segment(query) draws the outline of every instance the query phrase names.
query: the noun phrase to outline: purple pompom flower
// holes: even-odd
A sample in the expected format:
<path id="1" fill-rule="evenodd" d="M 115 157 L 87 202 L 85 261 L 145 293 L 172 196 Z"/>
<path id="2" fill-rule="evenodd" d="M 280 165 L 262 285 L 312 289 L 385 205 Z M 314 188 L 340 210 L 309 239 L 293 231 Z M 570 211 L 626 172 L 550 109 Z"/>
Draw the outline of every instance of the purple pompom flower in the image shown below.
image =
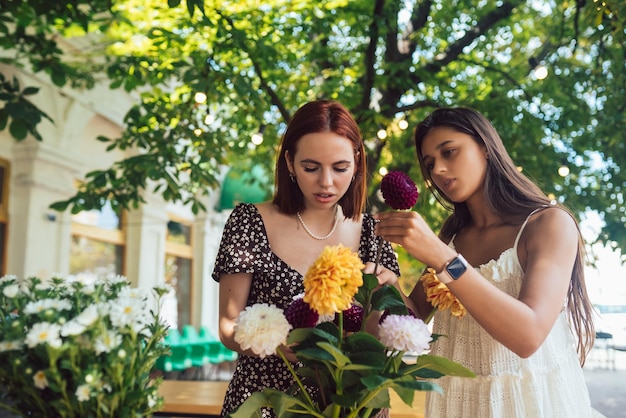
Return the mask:
<path id="1" fill-rule="evenodd" d="M 364 315 L 364 310 L 361 306 L 357 305 L 353 305 L 348 309 L 343 311 L 343 322 L 344 330 L 348 332 L 358 332 L 361 328 Z M 338 323 L 337 315 L 334 320 L 334 324 Z"/>
<path id="2" fill-rule="evenodd" d="M 297 328 L 315 327 L 319 318 L 319 314 L 312 309 L 301 297 L 294 300 L 291 304 L 285 311 L 285 316 L 294 329 Z"/>
<path id="3" fill-rule="evenodd" d="M 419 194 L 416 186 L 412 179 L 406 174 L 400 171 L 391 171 L 383 177 L 380 188 L 385 202 L 392 208 L 396 210 L 405 210 L 410 209 L 416 204 Z"/>

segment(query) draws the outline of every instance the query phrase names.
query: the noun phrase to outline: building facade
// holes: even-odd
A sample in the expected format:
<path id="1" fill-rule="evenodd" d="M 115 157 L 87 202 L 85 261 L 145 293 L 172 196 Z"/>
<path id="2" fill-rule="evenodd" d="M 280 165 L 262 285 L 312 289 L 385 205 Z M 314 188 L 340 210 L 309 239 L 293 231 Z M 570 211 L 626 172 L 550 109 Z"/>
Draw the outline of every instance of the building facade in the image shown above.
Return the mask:
<path id="1" fill-rule="evenodd" d="M 22 86 L 38 86 L 40 92 L 32 97 L 33 103 L 53 119 L 54 123 L 45 120 L 37 127 L 44 141 L 28 138 L 18 143 L 6 129 L 0 132 L 0 257 L 1 273 L 22 277 L 35 276 L 46 278 L 58 273 L 64 276 L 85 276 L 96 280 L 106 275 L 119 274 L 126 276 L 134 285 L 147 288 L 168 283 L 173 289 L 164 302 L 163 316 L 171 325 L 180 327 L 186 324 L 209 327 L 217 336 L 218 286 L 210 277 L 225 222 L 230 212 L 220 201 L 220 190 L 211 191 L 205 203 L 208 211 L 195 215 L 184 206 L 165 202 L 158 196 L 146 192 L 146 202 L 139 209 L 117 214 L 107 207 L 99 211 L 83 212 L 75 215 L 53 211 L 49 207 L 52 203 L 69 198 L 75 193 L 77 185 L 89 171 L 106 168 L 125 156 L 118 151 L 106 152 L 105 145 L 95 139 L 100 135 L 115 138 L 122 132 L 124 115 L 133 103 L 133 97 L 122 91 L 112 91 L 103 86 L 84 91 L 55 87 L 46 77 L 8 66 L 0 66 L 0 71 L 9 79 L 16 77 Z"/>

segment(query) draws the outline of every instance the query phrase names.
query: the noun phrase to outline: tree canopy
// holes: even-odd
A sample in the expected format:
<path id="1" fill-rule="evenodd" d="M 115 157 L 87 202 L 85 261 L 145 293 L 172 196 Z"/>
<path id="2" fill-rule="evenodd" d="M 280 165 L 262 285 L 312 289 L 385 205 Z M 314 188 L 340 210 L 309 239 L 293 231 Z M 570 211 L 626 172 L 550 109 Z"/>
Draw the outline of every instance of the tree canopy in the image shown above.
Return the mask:
<path id="1" fill-rule="evenodd" d="M 293 111 L 306 101 L 318 98 L 338 99 L 355 114 L 366 140 L 373 209 L 382 205 L 376 194 L 381 168 L 406 171 L 425 189 L 417 167 L 411 129 L 428 113 L 439 106 L 470 106 L 484 113 L 496 126 L 516 164 L 542 188 L 579 214 L 597 210 L 606 224 L 599 239 L 626 250 L 625 160 L 626 104 L 626 19 L 616 0 L 595 1 L 447 0 L 270 0 L 266 1 L 140 0 L 76 0 L 64 2 L 2 0 L 0 11 L 0 34 L 1 62 L 47 73 L 55 85 L 90 89 L 101 75 L 112 87 L 136 93 L 140 99 L 125 117 L 125 130 L 120 138 L 98 138 L 110 148 L 137 151 L 106 170 L 92 171 L 74 197 L 54 205 L 56 209 L 77 211 L 100 207 L 106 200 L 125 208 L 142 203 L 142 192 L 153 183 L 166 200 L 187 202 L 196 211 L 203 210 L 203 193 L 216 186 L 222 165 L 264 166 L 271 173 L 280 136 Z M 36 127 L 47 116 L 27 100 L 37 90 L 0 75 L 0 130 L 7 128 L 17 141 L 30 135 L 45 142 Z M 437 228 L 445 214 L 425 192 L 416 207 Z M 79 55 L 63 53 L 56 36 L 88 38 L 91 47 Z M 533 71 L 540 64 L 548 69 L 548 77 L 540 80 Z M 254 144 L 249 138 L 261 132 L 264 141 Z M 557 174 L 563 164 L 570 169 L 566 176 Z"/>

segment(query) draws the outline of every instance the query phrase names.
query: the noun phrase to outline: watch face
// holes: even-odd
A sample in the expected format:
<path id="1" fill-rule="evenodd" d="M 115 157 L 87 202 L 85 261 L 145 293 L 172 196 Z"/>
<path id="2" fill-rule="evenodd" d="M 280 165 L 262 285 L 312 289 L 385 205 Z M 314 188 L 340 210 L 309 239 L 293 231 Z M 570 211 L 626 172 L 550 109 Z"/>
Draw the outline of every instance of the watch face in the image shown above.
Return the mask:
<path id="1" fill-rule="evenodd" d="M 456 280 L 466 271 L 467 267 L 466 263 L 458 256 L 447 265 L 446 269 L 452 278 Z"/>

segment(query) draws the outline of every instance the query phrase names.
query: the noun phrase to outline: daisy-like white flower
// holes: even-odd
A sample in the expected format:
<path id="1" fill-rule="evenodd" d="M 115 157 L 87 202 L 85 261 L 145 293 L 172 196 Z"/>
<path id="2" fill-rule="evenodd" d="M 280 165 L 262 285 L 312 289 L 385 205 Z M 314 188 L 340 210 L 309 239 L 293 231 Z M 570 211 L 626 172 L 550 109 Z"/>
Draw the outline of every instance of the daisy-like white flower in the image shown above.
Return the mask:
<path id="1" fill-rule="evenodd" d="M 246 309 L 240 313 L 236 321 L 234 337 L 235 341 L 239 344 L 244 351 L 250 349 L 262 358 L 274 354 L 278 345 L 285 344 L 288 335 L 292 327 L 285 317 L 282 310 L 272 305 L 262 303 L 246 307 Z"/>
<path id="2" fill-rule="evenodd" d="M 69 321 L 62 326 L 60 333 L 61 336 L 67 336 L 80 335 L 85 331 L 86 327 L 75 319 Z"/>
<path id="3" fill-rule="evenodd" d="M 16 284 L 10 284 L 3 289 L 3 293 L 6 297 L 11 298 L 13 298 L 19 294 L 19 286 Z"/>
<path id="4" fill-rule="evenodd" d="M 400 351 L 408 351 L 420 354 L 428 349 L 432 337 L 427 325 L 421 319 L 408 315 L 397 315 L 394 314 L 387 316 L 379 327 L 379 338 L 382 344 L 393 350 Z"/>
<path id="5" fill-rule="evenodd" d="M 43 299 L 39 300 L 30 302 L 25 306 L 24 311 L 25 314 L 35 314 L 43 312 L 50 309 L 58 311 L 66 310 L 70 310 L 72 306 L 70 302 L 66 300 L 56 299 Z"/>
<path id="6" fill-rule="evenodd" d="M 143 318 L 145 313 L 144 309 L 144 305 L 141 300 L 129 297 L 120 297 L 110 303 L 110 309 L 109 314 L 112 324 L 116 327 L 121 328 L 125 326 L 132 326 Z"/>
<path id="7" fill-rule="evenodd" d="M 78 386 L 75 392 L 76 399 L 80 402 L 85 402 L 89 400 L 91 393 L 91 389 L 89 385 L 87 384 L 83 384 Z"/>
<path id="8" fill-rule="evenodd" d="M 99 311 L 97 305 L 90 305 L 85 309 L 77 316 L 63 325 L 61 332 L 61 336 L 79 335 L 83 333 L 87 327 L 93 324 L 99 317 Z"/>
<path id="9" fill-rule="evenodd" d="M 4 341 L 0 342 L 0 352 L 2 352 L 21 349 L 24 345 L 24 341 L 22 340 L 14 340 L 12 341 Z"/>
<path id="10" fill-rule="evenodd" d="M 46 322 L 40 322 L 33 325 L 31 329 L 26 335 L 25 340 L 26 345 L 31 348 L 44 343 L 49 345 L 52 347 L 57 348 L 61 347 L 62 343 L 60 336 L 61 327 L 60 325 Z"/>
<path id="11" fill-rule="evenodd" d="M 135 288 L 128 286 L 121 289 L 118 295 L 119 298 L 123 298 L 126 297 L 138 300 L 148 300 L 149 292 L 144 289 L 140 288 Z"/>
<path id="12" fill-rule="evenodd" d="M 7 282 L 13 283 L 17 281 L 17 276 L 13 275 L 5 275 L 0 278 L 0 285 L 1 285 Z"/>
<path id="13" fill-rule="evenodd" d="M 45 374 L 44 371 L 40 370 L 33 375 L 33 379 L 35 387 L 42 390 L 48 387 L 48 382 Z"/>
<path id="14" fill-rule="evenodd" d="M 321 315 L 328 315 L 340 312 L 349 308 L 355 294 L 363 283 L 362 270 L 364 266 L 357 254 L 349 248 L 339 245 L 337 246 L 326 246 L 316 261 L 308 270 L 304 278 L 305 295 L 303 299 L 310 307 Z"/>
<path id="15" fill-rule="evenodd" d="M 122 336 L 118 333 L 111 330 L 107 330 L 97 336 L 94 342 L 94 349 L 97 355 L 104 352 L 110 352 L 114 349 L 118 347 L 122 342 Z"/>
<path id="16" fill-rule="evenodd" d="M 462 318 L 467 312 L 465 308 L 445 284 L 441 283 L 437 277 L 434 269 L 428 268 L 426 273 L 421 278 L 422 283 L 426 292 L 427 300 L 434 307 L 440 310 L 450 309 L 450 313 L 457 318 Z"/>
<path id="17" fill-rule="evenodd" d="M 116 276 L 111 276 L 106 278 L 105 281 L 108 286 L 108 287 L 112 287 L 116 285 L 116 284 L 123 283 L 126 285 L 130 286 L 130 284 L 128 280 L 125 276 L 119 275 L 114 275 Z"/>

